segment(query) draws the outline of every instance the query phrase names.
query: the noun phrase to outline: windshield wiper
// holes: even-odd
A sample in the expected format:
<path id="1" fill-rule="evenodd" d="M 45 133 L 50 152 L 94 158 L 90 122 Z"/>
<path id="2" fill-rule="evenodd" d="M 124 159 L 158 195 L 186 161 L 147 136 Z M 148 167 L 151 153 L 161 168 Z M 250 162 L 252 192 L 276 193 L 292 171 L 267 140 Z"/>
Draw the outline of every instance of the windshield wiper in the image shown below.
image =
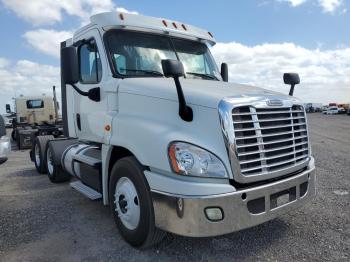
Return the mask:
<path id="1" fill-rule="evenodd" d="M 164 76 L 161 72 L 157 71 L 150 70 L 134 69 L 128 69 L 120 68 L 121 71 L 124 71 L 122 70 L 127 71 L 138 72 L 142 72 L 146 74 L 160 76 Z"/>
<path id="2" fill-rule="evenodd" d="M 193 72 L 186 72 L 186 74 L 188 74 L 201 77 L 208 79 L 217 80 L 219 81 L 219 79 L 215 76 L 208 74 L 199 73 Z"/>

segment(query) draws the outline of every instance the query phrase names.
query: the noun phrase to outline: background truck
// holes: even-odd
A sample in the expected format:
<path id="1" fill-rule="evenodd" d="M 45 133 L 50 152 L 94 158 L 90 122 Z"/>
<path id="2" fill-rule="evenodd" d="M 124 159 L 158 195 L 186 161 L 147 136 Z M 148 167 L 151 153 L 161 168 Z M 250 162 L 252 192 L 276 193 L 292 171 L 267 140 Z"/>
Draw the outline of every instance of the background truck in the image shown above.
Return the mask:
<path id="1" fill-rule="evenodd" d="M 17 142 L 19 149 L 28 149 L 32 147 L 33 141 L 34 138 L 39 135 L 52 135 L 55 137 L 62 135 L 62 124 L 58 114 L 58 105 L 56 98 L 55 87 L 53 87 L 54 95 L 53 97 L 44 95 L 40 96 L 34 96 L 30 97 L 26 96 L 22 96 L 15 98 L 14 102 L 15 106 L 15 112 L 12 112 L 9 104 L 6 105 L 6 112 L 12 116 L 12 128 L 13 128 L 11 136 L 13 140 Z"/>
<path id="2" fill-rule="evenodd" d="M 203 237 L 221 235 L 257 225 L 303 205 L 313 198 L 315 191 L 314 159 L 311 155 L 305 109 L 302 102 L 293 96 L 294 86 L 300 82 L 299 75 L 290 73 L 284 74 L 284 83 L 291 85 L 289 96 L 252 86 L 228 83 L 228 67 L 223 62 L 220 72 L 208 48 L 216 43 L 212 34 L 205 30 L 176 21 L 115 12 L 92 15 L 90 24 L 76 31 L 73 37 L 61 43 L 61 62 L 63 137 L 55 139 L 51 136 L 37 136 L 32 151 L 32 158 L 38 171 L 47 174 L 50 180 L 55 183 L 68 181 L 74 177 L 70 185 L 91 199 L 102 199 L 103 205 L 109 205 L 117 226 L 122 236 L 133 246 L 146 247 L 160 241 L 166 232 L 195 237 Z"/>

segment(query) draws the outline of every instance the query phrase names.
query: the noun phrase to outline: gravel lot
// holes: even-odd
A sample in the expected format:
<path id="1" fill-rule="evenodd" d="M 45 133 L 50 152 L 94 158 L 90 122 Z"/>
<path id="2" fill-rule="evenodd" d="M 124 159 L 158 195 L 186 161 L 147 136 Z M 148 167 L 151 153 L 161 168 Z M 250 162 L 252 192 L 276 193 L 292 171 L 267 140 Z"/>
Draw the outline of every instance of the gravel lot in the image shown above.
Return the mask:
<path id="1" fill-rule="evenodd" d="M 72 189 L 68 184 L 52 184 L 45 175 L 38 175 L 29 159 L 28 151 L 13 151 L 8 162 L 0 166 L 0 261 L 162 261 L 175 260 L 224 261 L 231 260 L 250 261 L 350 261 L 350 115 L 325 116 L 317 113 L 309 115 L 309 120 L 313 154 L 316 159 L 318 182 L 318 192 L 315 200 L 299 210 L 256 227 L 221 237 L 199 239 L 170 236 L 157 247 L 144 251 L 136 250 L 125 243 L 119 234 L 111 217 L 108 207 L 104 207 L 101 203 L 91 201 Z"/>

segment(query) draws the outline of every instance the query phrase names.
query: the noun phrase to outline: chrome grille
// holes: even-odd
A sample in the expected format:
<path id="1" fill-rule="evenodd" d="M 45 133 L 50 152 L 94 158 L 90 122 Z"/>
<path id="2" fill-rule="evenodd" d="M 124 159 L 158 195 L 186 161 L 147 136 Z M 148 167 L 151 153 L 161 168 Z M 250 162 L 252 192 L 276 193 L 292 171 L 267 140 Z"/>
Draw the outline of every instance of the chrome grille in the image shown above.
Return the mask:
<path id="1" fill-rule="evenodd" d="M 307 126 L 304 107 L 300 105 L 294 105 L 290 107 L 276 108 L 257 108 L 250 106 L 243 106 L 237 107 L 232 110 L 232 117 L 235 136 L 235 144 L 240 167 L 240 171 L 243 176 L 249 176 L 264 175 L 272 172 L 276 172 L 290 168 L 308 160 L 309 152 Z"/>

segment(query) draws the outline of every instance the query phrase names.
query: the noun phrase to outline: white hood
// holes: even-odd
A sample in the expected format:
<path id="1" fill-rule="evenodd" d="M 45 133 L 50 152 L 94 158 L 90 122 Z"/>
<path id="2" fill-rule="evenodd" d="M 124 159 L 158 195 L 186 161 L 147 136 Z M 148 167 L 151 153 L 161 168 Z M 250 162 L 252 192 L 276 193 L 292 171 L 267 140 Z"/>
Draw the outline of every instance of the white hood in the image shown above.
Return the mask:
<path id="1" fill-rule="evenodd" d="M 258 97 L 277 96 L 283 99 L 290 99 L 290 97 L 283 94 L 252 86 L 208 80 L 196 79 L 182 79 L 180 80 L 186 100 L 188 104 L 196 105 L 214 108 L 218 108 L 218 105 L 221 100 L 226 97 L 252 97 L 250 96 Z M 177 94 L 174 80 L 170 78 L 126 78 L 120 82 L 119 88 L 119 92 L 124 93 L 129 93 L 177 101 Z M 289 90 L 286 87 L 286 92 Z"/>

